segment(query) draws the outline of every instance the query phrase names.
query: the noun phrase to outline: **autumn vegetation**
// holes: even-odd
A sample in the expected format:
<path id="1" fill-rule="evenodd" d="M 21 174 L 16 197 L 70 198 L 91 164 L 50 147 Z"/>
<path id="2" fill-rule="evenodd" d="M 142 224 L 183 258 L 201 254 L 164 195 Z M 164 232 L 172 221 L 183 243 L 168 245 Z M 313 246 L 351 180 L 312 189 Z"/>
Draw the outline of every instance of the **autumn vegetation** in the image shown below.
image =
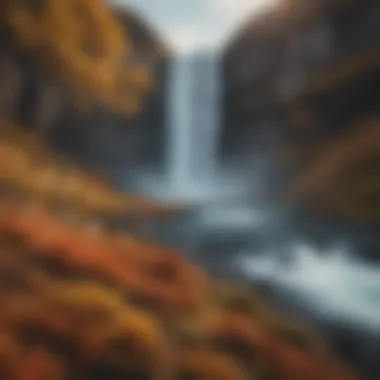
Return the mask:
<path id="1" fill-rule="evenodd" d="M 105 213 L 146 214 L 162 211 L 162 207 L 148 200 L 125 196 L 50 150 L 40 138 L 8 122 L 0 124 L 0 304 L 0 376 L 2 380 L 117 379 L 191 380 L 355 380 L 357 376 L 337 360 L 320 335 L 277 313 L 258 295 L 248 289 L 216 281 L 201 268 L 185 259 L 180 252 L 127 234 L 123 231 L 94 227 L 93 219 L 101 221 Z M 0 4 L 1 30 L 19 50 L 32 55 L 41 69 L 65 83 L 75 96 L 78 105 L 100 101 L 121 111 L 134 112 L 141 95 L 149 86 L 146 72 L 129 61 L 131 50 L 123 31 L 104 2 L 97 0 L 3 0 Z"/>
<path id="2" fill-rule="evenodd" d="M 75 223 L 65 220 L 38 204 L 22 204 L 4 196 L 1 205 L 0 230 L 1 251 L 0 260 L 0 295 L 2 306 L 0 322 L 0 354 L 3 379 L 32 379 L 77 377 L 96 378 L 101 372 L 106 378 L 151 379 L 268 379 L 341 380 L 357 379 L 354 374 L 335 360 L 332 352 L 318 335 L 276 313 L 255 293 L 246 289 L 215 281 L 201 269 L 184 259 L 179 253 L 151 242 L 139 240 L 118 231 L 95 230 L 83 223 Z"/>
<path id="3" fill-rule="evenodd" d="M 113 110 L 130 115 L 139 111 L 142 98 L 153 84 L 148 69 L 142 62 L 136 62 L 132 44 L 129 40 L 128 32 L 118 21 L 115 14 L 103 0 L 69 0 L 65 1 L 53 0 L 3 0 L 0 5 L 1 36 L 10 42 L 13 50 L 32 58 L 37 67 L 53 80 L 67 87 L 77 106 L 84 107 L 94 104 L 102 104 Z"/>

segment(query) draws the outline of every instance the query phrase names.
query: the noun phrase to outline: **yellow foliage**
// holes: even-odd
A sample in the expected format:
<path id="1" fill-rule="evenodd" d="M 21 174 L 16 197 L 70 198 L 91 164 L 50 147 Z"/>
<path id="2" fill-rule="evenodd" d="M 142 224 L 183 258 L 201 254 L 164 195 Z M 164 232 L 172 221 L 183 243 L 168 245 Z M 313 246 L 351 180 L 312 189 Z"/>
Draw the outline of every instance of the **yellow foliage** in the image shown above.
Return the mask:
<path id="1" fill-rule="evenodd" d="M 148 215 L 153 216 L 172 212 L 173 210 L 143 197 L 128 195 L 116 192 L 112 187 L 99 181 L 95 176 L 88 175 L 81 170 L 73 166 L 68 160 L 53 153 L 36 134 L 23 132 L 21 128 L 14 125 L 6 126 L 1 128 L 0 143 L 0 181 L 32 198 L 38 199 L 46 204 L 71 207 L 81 211 L 85 214 L 126 215 Z"/>
<path id="2" fill-rule="evenodd" d="M 47 70 L 61 78 L 74 89 L 78 105 L 83 105 L 94 102 L 102 102 L 111 108 L 128 113 L 138 111 L 142 96 L 146 93 L 151 82 L 149 75 L 144 68 L 131 66 L 130 60 L 135 54 L 128 38 L 128 34 L 119 23 L 117 19 L 104 0 L 3 0 L 0 21 L 19 47 L 36 56 L 43 70 Z"/>

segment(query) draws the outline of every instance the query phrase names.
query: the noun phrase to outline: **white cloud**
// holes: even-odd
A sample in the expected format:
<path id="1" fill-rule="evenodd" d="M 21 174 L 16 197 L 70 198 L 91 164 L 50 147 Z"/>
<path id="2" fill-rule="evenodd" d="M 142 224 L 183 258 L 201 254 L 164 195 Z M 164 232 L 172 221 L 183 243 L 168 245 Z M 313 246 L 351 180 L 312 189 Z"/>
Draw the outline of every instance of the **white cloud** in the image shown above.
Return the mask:
<path id="1" fill-rule="evenodd" d="M 209 30 L 205 27 L 201 28 L 188 27 L 176 28 L 168 31 L 167 34 L 170 38 L 170 42 L 177 51 L 184 52 L 189 52 L 194 51 L 200 49 L 208 48 L 212 48 L 216 47 L 219 43 L 220 37 L 218 30 Z"/>
<path id="2" fill-rule="evenodd" d="M 169 31 L 168 35 L 170 36 L 170 41 L 174 46 L 178 50 L 185 51 L 194 50 L 198 45 L 201 38 L 199 31 L 193 28 L 187 27 L 188 28 L 176 29 L 171 32 Z"/>
<path id="3" fill-rule="evenodd" d="M 221 12 L 226 13 L 233 17 L 239 15 L 244 15 L 248 12 L 252 14 L 262 11 L 270 7 L 279 2 L 279 0 L 209 0 L 214 10 Z"/>
<path id="4" fill-rule="evenodd" d="M 281 0 L 195 0 L 190 3 L 189 0 L 108 0 L 115 4 L 122 5 L 128 5 L 140 11 L 147 16 L 148 20 L 156 24 L 158 30 L 162 31 L 170 44 L 180 51 L 190 51 L 210 47 L 216 48 L 222 45 L 227 36 L 232 32 L 236 25 L 250 15 L 269 7 Z"/>
<path id="5" fill-rule="evenodd" d="M 233 32 L 236 27 L 238 27 L 247 20 L 259 15 L 278 4 L 281 0 L 209 0 L 210 12 L 215 18 L 220 18 L 220 23 L 218 44 L 223 44 Z"/>
<path id="6" fill-rule="evenodd" d="M 247 10 L 252 7 L 252 5 L 260 4 L 269 2 L 266 0 L 253 1 L 251 0 L 211 0 L 211 4 L 217 9 L 222 10 L 220 11 L 231 12 L 238 11 Z"/>

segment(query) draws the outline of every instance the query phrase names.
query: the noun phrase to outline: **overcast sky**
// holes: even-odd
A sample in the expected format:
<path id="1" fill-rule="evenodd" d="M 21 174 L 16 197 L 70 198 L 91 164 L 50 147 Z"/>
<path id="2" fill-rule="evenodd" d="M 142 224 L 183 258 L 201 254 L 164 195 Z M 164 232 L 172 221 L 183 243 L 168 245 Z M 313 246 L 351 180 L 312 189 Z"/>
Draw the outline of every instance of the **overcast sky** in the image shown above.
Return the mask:
<path id="1" fill-rule="evenodd" d="M 148 19 L 165 38 L 176 48 L 183 51 L 190 51 L 206 47 L 218 47 L 233 30 L 239 22 L 245 19 L 249 16 L 259 12 L 279 0 L 110 0 L 116 4 L 129 6 L 137 10 Z"/>

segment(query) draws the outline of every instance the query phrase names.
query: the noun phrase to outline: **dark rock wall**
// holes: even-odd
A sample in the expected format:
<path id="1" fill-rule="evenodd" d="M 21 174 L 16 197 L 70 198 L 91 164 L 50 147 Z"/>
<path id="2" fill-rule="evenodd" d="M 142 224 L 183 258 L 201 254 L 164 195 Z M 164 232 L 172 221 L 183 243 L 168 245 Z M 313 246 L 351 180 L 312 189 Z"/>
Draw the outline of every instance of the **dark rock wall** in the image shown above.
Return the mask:
<path id="1" fill-rule="evenodd" d="M 380 102 L 379 79 L 379 64 L 377 58 L 380 46 L 380 4 L 375 1 L 365 1 L 352 6 L 338 6 L 330 2 L 318 11 L 298 15 L 296 11 L 277 11 L 263 17 L 258 20 L 254 19 L 232 37 L 224 49 L 223 138 L 221 153 L 225 158 L 232 157 L 240 152 L 245 152 L 271 120 L 279 121 L 281 135 L 286 135 L 303 128 L 302 134 L 307 134 L 306 129 L 330 133 L 347 128 L 355 121 L 377 111 Z M 318 91 L 313 84 L 323 75 L 331 79 L 331 91 Z M 348 71 L 347 78 L 339 79 L 339 72 Z"/>
<path id="2" fill-rule="evenodd" d="M 166 73 L 171 54 L 158 34 L 145 20 L 131 11 L 124 11 L 115 10 L 126 28 L 126 32 L 134 50 L 134 59 L 151 70 L 153 82 L 153 88 L 143 101 L 141 112 L 133 116 L 122 115 L 100 106 L 79 110 L 71 104 L 70 97 L 64 90 L 64 86 L 55 79 L 49 77 L 36 66 L 32 58 L 14 50 L 14 47 L 3 43 L 0 58 L 0 69 L 3 73 L 2 77 L 7 79 L 0 91 L 0 114 L 23 125 L 27 128 L 37 130 L 44 135 L 57 149 L 88 169 L 108 176 L 115 182 L 128 183 L 128 175 L 142 167 L 162 165 L 164 157 L 164 144 Z"/>

